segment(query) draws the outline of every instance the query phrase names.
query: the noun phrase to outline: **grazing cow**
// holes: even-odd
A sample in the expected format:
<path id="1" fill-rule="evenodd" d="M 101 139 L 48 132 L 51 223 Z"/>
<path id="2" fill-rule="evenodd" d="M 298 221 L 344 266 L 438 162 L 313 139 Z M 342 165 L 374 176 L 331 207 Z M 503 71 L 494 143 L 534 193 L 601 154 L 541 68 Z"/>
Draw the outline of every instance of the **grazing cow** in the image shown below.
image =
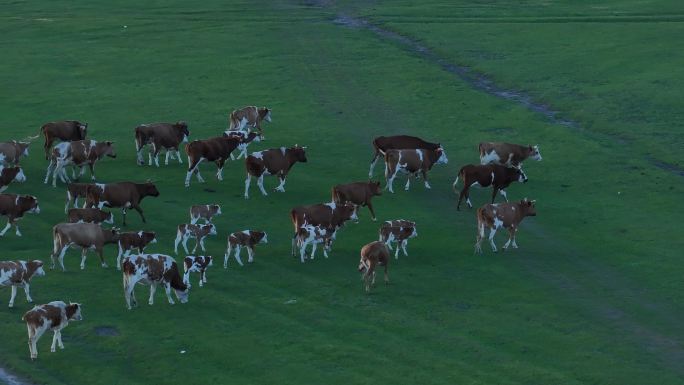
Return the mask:
<path id="1" fill-rule="evenodd" d="M 204 220 L 205 224 L 211 223 L 213 217 L 217 216 L 222 214 L 220 205 L 216 204 L 212 204 L 210 205 L 195 205 L 191 206 L 190 211 L 191 224 L 196 224 L 200 219 Z"/>
<path id="2" fill-rule="evenodd" d="M 204 140 L 196 140 L 186 145 L 185 149 L 188 156 L 188 169 L 185 181 L 185 187 L 189 187 L 191 178 L 194 172 L 199 183 L 204 183 L 204 179 L 200 175 L 199 165 L 204 161 L 213 162 L 217 165 L 217 172 L 216 176 L 219 181 L 223 181 L 222 171 L 226 161 L 242 141 L 239 137 L 227 137 L 217 137 Z"/>
<path id="3" fill-rule="evenodd" d="M 137 161 L 138 165 L 144 165 L 144 161 L 142 153 L 144 148 L 147 144 L 151 144 L 151 149 L 148 154 L 149 160 L 149 166 L 151 166 L 153 157 L 157 167 L 159 167 L 159 162 L 158 155 L 162 149 L 166 150 L 165 166 L 169 164 L 169 159 L 175 153 L 178 161 L 182 164 L 182 160 L 179 150 L 180 143 L 186 143 L 190 134 L 187 123 L 180 121 L 175 123 L 163 123 L 143 124 L 135 128 L 135 138 Z"/>
<path id="4" fill-rule="evenodd" d="M 14 302 L 17 292 L 17 287 L 23 287 L 26 297 L 28 303 L 33 302 L 30 293 L 30 282 L 33 276 L 44 276 L 45 272 L 43 268 L 43 262 L 39 260 L 27 261 L 17 260 L 19 261 L 0 261 L 0 287 L 5 286 L 11 286 L 11 295 L 9 303 L 10 308 L 14 307 Z"/>
<path id="5" fill-rule="evenodd" d="M 155 232 L 143 231 L 136 232 L 128 232 L 120 233 L 120 238 L 118 243 L 119 249 L 117 257 L 117 269 L 121 271 L 121 256 L 128 257 L 133 249 L 137 249 L 139 254 L 143 254 L 144 250 L 148 244 L 157 243 Z"/>
<path id="6" fill-rule="evenodd" d="M 262 135 L 260 134 L 239 130 L 226 130 L 224 133 L 224 137 L 234 137 L 240 139 L 240 143 L 237 148 L 240 152 L 237 157 L 234 157 L 232 151 L 230 155 L 231 160 L 238 159 L 242 158 L 247 156 L 247 151 L 248 147 L 251 142 L 260 142 L 262 139 Z"/>
<path id="7" fill-rule="evenodd" d="M 85 140 L 87 135 L 87 130 L 88 124 L 77 121 L 58 121 L 56 122 L 50 122 L 43 125 L 40 131 L 45 136 L 45 142 L 44 147 L 46 160 L 49 160 L 50 150 L 55 140 L 68 141 Z"/>
<path id="8" fill-rule="evenodd" d="M 361 279 L 364 281 L 365 291 L 369 292 L 371 286 L 375 284 L 376 268 L 378 266 L 384 266 L 384 279 L 386 284 L 389 284 L 388 271 L 388 264 L 390 259 L 389 254 L 389 250 L 386 244 L 380 241 L 374 241 L 362 247 L 360 254 L 360 261 L 358 267 L 358 271 L 362 273 Z"/>
<path id="9" fill-rule="evenodd" d="M 103 255 L 103 249 L 106 244 L 114 243 L 118 243 L 120 236 L 119 230 L 115 228 L 109 229 L 104 229 L 97 224 L 89 223 L 63 223 L 53 226 L 53 252 L 51 256 L 52 262 L 51 269 L 54 269 L 57 257 L 64 272 L 66 271 L 63 260 L 66 252 L 70 247 L 82 247 L 82 256 L 80 268 L 84 270 L 87 251 L 93 248 L 99 256 L 103 268 L 107 267 Z"/>
<path id="10" fill-rule="evenodd" d="M 257 243 L 267 243 L 267 234 L 262 231 L 245 230 L 240 232 L 234 232 L 228 236 L 227 248 L 224 259 L 224 268 L 228 268 L 228 260 L 233 249 L 235 249 L 235 258 L 241 267 L 243 264 L 240 257 L 241 247 L 246 247 L 248 252 L 248 262 L 252 264 L 254 256 L 254 248 Z"/>
<path id="11" fill-rule="evenodd" d="M 373 196 L 378 196 L 382 195 L 380 186 L 380 182 L 367 181 L 369 182 L 359 182 L 337 185 L 332 188 L 332 200 L 339 204 L 349 202 L 359 206 L 367 206 L 372 216 L 372 220 L 376 222 L 376 217 L 371 200 Z"/>
<path id="12" fill-rule="evenodd" d="M 417 229 L 415 223 L 416 222 L 400 219 L 399 220 L 385 221 L 381 226 L 379 230 L 379 241 L 386 243 L 390 251 L 392 248 L 391 244 L 396 241 L 397 245 L 395 255 L 395 259 L 398 259 L 398 255 L 401 247 L 406 257 L 408 255 L 406 247 L 407 247 L 408 239 L 413 238 L 417 236 Z"/>
<path id="13" fill-rule="evenodd" d="M 190 281 L 189 277 L 191 272 L 196 272 L 200 273 L 199 287 L 202 287 L 207 282 L 206 275 L 206 269 L 211 266 L 213 266 L 213 256 L 188 256 L 184 258 L 184 272 L 183 281 L 186 285 L 190 285 Z"/>
<path id="14" fill-rule="evenodd" d="M 387 187 L 391 193 L 394 193 L 393 188 L 393 182 L 397 175 L 400 171 L 408 174 L 405 190 L 409 190 L 411 176 L 416 176 L 420 172 L 424 180 L 425 189 L 431 189 L 427 176 L 427 172 L 436 164 L 446 164 L 448 160 L 443 149 L 441 147 L 434 150 L 417 149 L 403 150 L 386 150 L 385 155 L 386 170 L 385 172 Z"/>
<path id="15" fill-rule="evenodd" d="M 0 166 L 14 166 L 18 165 L 21 158 L 29 155 L 29 149 L 30 141 L 34 139 L 38 138 L 38 136 L 27 138 L 28 142 L 22 141 L 18 141 L 14 140 L 5 142 L 0 142 Z"/>
<path id="16" fill-rule="evenodd" d="M 290 218 L 294 227 L 294 234 L 292 240 L 292 249 L 294 253 L 297 236 L 303 226 L 307 225 L 320 226 L 321 228 L 335 230 L 343 226 L 346 221 L 351 220 L 356 221 L 358 218 L 356 212 L 356 206 L 350 203 L 338 204 L 334 202 L 312 205 L 306 206 L 299 206 L 292 209 L 290 213 Z"/>
<path id="17" fill-rule="evenodd" d="M 103 224 L 101 223 L 114 224 L 114 218 L 112 213 L 95 208 L 76 208 L 68 210 L 68 218 L 67 222 L 72 223 L 88 223 Z"/>
<path id="18" fill-rule="evenodd" d="M 71 183 L 67 185 L 67 194 L 65 208 L 65 214 L 68 213 L 69 206 L 73 203 L 73 207 L 76 208 L 78 207 L 78 200 L 81 196 L 84 200 L 83 208 L 85 208 L 86 204 L 88 189 L 91 186 L 95 186 L 95 183 Z"/>
<path id="19" fill-rule="evenodd" d="M 301 227 L 296 236 L 296 243 L 300 250 L 300 259 L 303 264 L 305 261 L 306 249 L 309 244 L 312 244 L 311 259 L 314 259 L 317 244 L 323 243 L 324 257 L 328 259 L 328 251 L 330 251 L 332 244 L 336 236 L 336 229 L 327 229 L 320 226 L 321 225 L 315 226 L 306 224 Z"/>
<path id="20" fill-rule="evenodd" d="M 126 226 L 126 217 L 127 209 L 132 208 L 138 212 L 143 222 L 147 223 L 140 205 L 141 201 L 147 196 L 158 197 L 160 194 L 155 185 L 151 182 L 142 183 L 142 184 L 130 182 L 118 182 L 120 183 L 100 184 L 96 184 L 88 189 L 86 206 L 102 208 L 104 207 L 115 208 L 122 208 L 123 218 L 123 225 Z"/>
<path id="21" fill-rule="evenodd" d="M 76 141 L 59 143 L 53 150 L 49 165 L 48 166 L 44 183 L 48 185 L 51 172 L 53 180 L 53 187 L 56 187 L 57 175 L 65 184 L 70 182 L 65 168 L 68 164 L 73 166 L 72 178 L 76 179 L 84 175 L 86 165 L 89 167 L 92 181 L 96 179 L 94 172 L 94 164 L 106 156 L 113 158 L 117 158 L 112 141 L 98 142 L 91 140 Z M 77 177 L 75 169 L 76 167 L 80 168 L 80 173 Z"/>
<path id="22" fill-rule="evenodd" d="M 259 188 L 264 196 L 268 195 L 265 190 L 263 184 L 263 177 L 266 175 L 277 175 L 280 182 L 279 186 L 274 191 L 285 192 L 284 188 L 287 175 L 294 164 L 298 162 L 307 162 L 305 151 L 306 147 L 300 147 L 295 144 L 295 147 L 287 148 L 283 147 L 276 149 L 269 149 L 257 152 L 254 152 L 245 159 L 245 164 L 247 172 L 247 177 L 245 181 L 245 199 L 249 198 L 248 194 L 252 176 L 257 177 L 257 184 Z"/>
<path id="23" fill-rule="evenodd" d="M 15 181 L 19 183 L 22 183 L 26 181 L 26 177 L 21 167 L 17 166 L 11 167 L 5 167 L 0 164 L 0 193 L 4 191 L 8 188 L 9 184 Z"/>
<path id="24" fill-rule="evenodd" d="M 150 285 L 150 295 L 148 304 L 153 306 L 155 289 L 160 284 L 164 286 L 169 303 L 173 306 L 174 302 L 171 296 L 171 288 L 173 288 L 178 299 L 182 303 L 187 303 L 190 286 L 182 281 L 176 261 L 171 256 L 160 254 L 142 254 L 140 255 L 132 255 L 125 258 L 123 262 L 123 284 L 126 303 L 129 310 L 132 309 L 132 305 L 137 306 L 134 290 L 136 283 Z"/>
<path id="25" fill-rule="evenodd" d="M 24 314 L 22 318 L 27 324 L 30 354 L 32 360 L 36 359 L 38 354 L 37 347 L 37 342 L 47 330 L 52 330 L 54 334 L 51 347 L 51 352 L 55 353 L 57 343 L 60 349 L 64 349 L 61 334 L 61 330 L 65 328 L 70 321 L 81 321 L 83 318 L 81 313 L 82 305 L 77 303 L 69 303 L 68 305 L 62 301 L 55 301 L 45 304 L 36 306 Z"/>
<path id="26" fill-rule="evenodd" d="M 187 246 L 188 239 L 195 239 L 196 243 L 192 253 L 195 253 L 198 245 L 200 246 L 202 251 L 205 251 L 204 240 L 207 235 L 217 235 L 216 226 L 210 223 L 205 225 L 191 224 L 182 224 L 178 226 L 177 231 L 174 248 L 175 254 L 178 254 L 178 245 L 181 243 L 187 255 L 189 252 Z"/>
<path id="27" fill-rule="evenodd" d="M 473 207 L 469 198 L 469 190 L 471 186 L 476 186 L 487 187 L 491 185 L 493 187 L 492 200 L 493 204 L 497 193 L 500 193 L 508 203 L 507 195 L 504 189 L 508 187 L 514 181 L 526 183 L 528 179 L 520 167 L 508 167 L 496 164 L 482 165 L 474 165 L 470 164 L 461 168 L 453 184 L 454 191 L 458 193 L 456 186 L 460 178 L 463 179 L 464 186 L 459 195 L 457 210 L 460 210 L 460 204 L 463 198 L 466 197 L 466 202 L 471 209 Z"/>
<path id="28" fill-rule="evenodd" d="M 372 143 L 374 150 L 374 155 L 370 165 L 369 175 L 369 179 L 372 179 L 373 175 L 373 171 L 378 158 L 383 157 L 386 151 L 392 149 L 418 149 L 435 150 L 442 147 L 439 143 L 433 143 L 427 142 L 417 137 L 404 135 L 399 135 L 395 136 L 382 136 L 374 138 Z"/>
<path id="29" fill-rule="evenodd" d="M 513 144 L 500 142 L 483 142 L 479 144 L 480 160 L 482 165 L 491 163 L 503 165 L 510 167 L 515 167 L 520 166 L 525 159 L 530 158 L 538 161 L 542 161 L 538 146 Z"/>
<path id="30" fill-rule="evenodd" d="M 4 236 L 7 231 L 14 225 L 16 229 L 16 236 L 22 236 L 17 221 L 22 218 L 25 213 L 32 213 L 39 214 L 40 210 L 37 198 L 29 195 L 5 194 L 0 194 L 0 216 L 5 216 L 8 218 L 8 222 L 5 228 L 0 232 L 0 236 Z"/>
<path id="31" fill-rule="evenodd" d="M 262 134 L 261 123 L 264 120 L 270 123 L 271 121 L 271 109 L 264 107 L 258 108 L 255 106 L 248 106 L 241 109 L 235 110 L 229 115 L 229 130 L 241 130 L 247 127 L 248 129 L 255 128 L 259 134 Z"/>
<path id="32" fill-rule="evenodd" d="M 477 218 L 478 224 L 477 241 L 475 247 L 475 252 L 482 253 L 481 244 L 485 236 L 485 228 L 490 228 L 489 241 L 493 251 L 497 253 L 497 249 L 493 239 L 497 230 L 503 227 L 509 231 L 509 238 L 503 247 L 505 251 L 512 242 L 513 248 L 518 248 L 515 238 L 517 230 L 521 221 L 527 216 L 536 216 L 535 200 L 530 201 L 526 198 L 518 202 L 495 204 L 486 204 L 477 210 Z"/>

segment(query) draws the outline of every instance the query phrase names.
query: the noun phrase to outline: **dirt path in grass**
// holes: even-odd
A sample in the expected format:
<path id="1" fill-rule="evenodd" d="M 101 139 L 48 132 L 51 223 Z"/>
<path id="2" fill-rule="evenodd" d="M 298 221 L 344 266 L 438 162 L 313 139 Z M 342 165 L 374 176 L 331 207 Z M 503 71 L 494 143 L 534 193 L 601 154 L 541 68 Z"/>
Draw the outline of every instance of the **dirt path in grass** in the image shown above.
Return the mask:
<path id="1" fill-rule="evenodd" d="M 0 383 L 6 384 L 9 385 L 28 385 L 28 383 L 21 380 L 5 371 L 1 366 L 0 369 Z"/>

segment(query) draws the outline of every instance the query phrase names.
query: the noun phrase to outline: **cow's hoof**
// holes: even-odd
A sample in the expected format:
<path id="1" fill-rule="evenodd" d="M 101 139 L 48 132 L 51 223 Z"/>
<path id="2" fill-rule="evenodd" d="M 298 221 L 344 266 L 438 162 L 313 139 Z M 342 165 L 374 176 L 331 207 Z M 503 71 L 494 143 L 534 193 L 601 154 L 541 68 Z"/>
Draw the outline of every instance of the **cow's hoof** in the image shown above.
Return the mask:
<path id="1" fill-rule="evenodd" d="M 11 308 L 15 307 L 14 306 L 14 304 L 10 303 L 8 307 Z"/>

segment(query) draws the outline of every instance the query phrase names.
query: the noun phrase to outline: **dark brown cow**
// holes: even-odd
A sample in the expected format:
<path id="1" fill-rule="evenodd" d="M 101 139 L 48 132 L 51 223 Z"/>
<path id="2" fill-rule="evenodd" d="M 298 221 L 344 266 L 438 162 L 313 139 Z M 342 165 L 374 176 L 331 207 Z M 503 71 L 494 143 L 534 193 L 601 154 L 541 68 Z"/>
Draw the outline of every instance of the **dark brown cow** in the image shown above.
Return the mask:
<path id="1" fill-rule="evenodd" d="M 157 243 L 155 232 L 145 231 L 140 231 L 136 232 L 128 232 L 120 233 L 120 238 L 118 243 L 119 249 L 117 257 L 117 269 L 121 271 L 121 257 L 128 257 L 133 249 L 137 249 L 139 254 L 143 253 L 148 244 Z"/>
<path id="2" fill-rule="evenodd" d="M 0 236 L 4 236 L 7 231 L 14 225 L 16 229 L 16 235 L 21 237 L 21 233 L 17 221 L 22 218 L 25 213 L 32 213 L 39 214 L 40 210 L 37 198 L 29 195 L 5 194 L 0 194 L 0 216 L 4 216 L 8 217 L 8 222 L 5 228 L 0 232 Z"/>
<path id="3" fill-rule="evenodd" d="M 376 268 L 378 266 L 384 266 L 384 280 L 387 285 L 389 282 L 388 272 L 389 256 L 389 251 L 385 243 L 378 241 L 374 241 L 362 247 L 360 254 L 360 261 L 358 267 L 358 271 L 362 273 L 361 279 L 364 283 L 365 291 L 369 292 L 371 286 L 375 284 Z"/>
<path id="4" fill-rule="evenodd" d="M 334 202 L 319 204 L 304 206 L 299 206 L 292 209 L 290 213 L 290 218 L 294 227 L 294 232 L 292 240 L 292 255 L 295 255 L 297 239 L 297 234 L 301 231 L 302 227 L 307 225 L 318 226 L 331 232 L 331 233 L 343 226 L 346 221 L 351 220 L 357 221 L 358 219 L 356 211 L 357 207 L 352 203 L 338 204 Z"/>
<path id="5" fill-rule="evenodd" d="M 114 243 L 118 243 L 120 235 L 118 229 L 104 229 L 99 225 L 91 223 L 61 223 L 53 227 L 53 252 L 51 256 L 52 262 L 51 269 L 54 269 L 57 258 L 63 271 L 66 271 L 63 260 L 66 252 L 70 247 L 80 247 L 82 250 L 82 256 L 80 268 L 84 270 L 87 251 L 90 249 L 94 249 L 101 259 L 101 264 L 103 268 L 108 267 L 103 256 L 103 249 L 106 244 Z"/>
<path id="6" fill-rule="evenodd" d="M 50 122 L 43 125 L 40 130 L 45 138 L 44 148 L 45 152 L 46 160 L 50 159 L 49 158 L 51 148 L 55 140 L 68 141 L 85 140 L 87 135 L 87 130 L 88 124 L 77 121 L 59 121 L 55 122 Z"/>
<path id="7" fill-rule="evenodd" d="M 217 180 L 223 181 L 222 171 L 225 163 L 229 158 L 231 154 L 238 146 L 243 141 L 239 138 L 235 137 L 223 137 L 217 137 L 204 140 L 196 140 L 186 145 L 186 152 L 188 156 L 189 165 L 185 181 L 185 187 L 189 187 L 192 174 L 196 173 L 197 181 L 204 184 L 204 180 L 200 174 L 199 166 L 203 161 L 214 162 L 217 166 Z M 253 132 L 252 136 L 257 136 Z"/>
<path id="8" fill-rule="evenodd" d="M 70 321 L 79 321 L 83 319 L 81 312 L 82 306 L 77 303 L 73 303 L 67 304 L 62 301 L 54 301 L 47 304 L 39 305 L 25 313 L 22 319 L 26 322 L 28 332 L 30 355 L 32 360 L 36 360 L 38 353 L 36 343 L 47 330 L 52 330 L 54 334 L 50 352 L 56 352 L 56 344 L 61 349 L 65 349 L 61 337 L 61 330 L 65 328 Z"/>
<path id="9" fill-rule="evenodd" d="M 47 170 L 44 183 L 48 184 L 50 175 L 52 172 L 53 183 L 53 187 L 56 187 L 57 175 L 64 183 L 70 183 L 69 179 L 67 175 L 65 167 L 69 165 L 73 166 L 73 172 L 72 177 L 75 179 L 84 175 L 86 165 L 90 168 L 91 179 L 95 181 L 94 167 L 95 163 L 106 156 L 116 159 L 116 154 L 113 142 L 109 141 L 99 142 L 92 140 L 84 140 L 82 141 L 76 141 L 59 143 L 53 150 Z M 77 176 L 74 169 L 80 167 L 80 174 Z"/>
<path id="10" fill-rule="evenodd" d="M 198 272 L 200 275 L 199 286 L 202 287 L 207 282 L 206 275 L 206 271 L 208 267 L 213 266 L 213 256 L 188 256 L 184 258 L 184 272 L 183 281 L 186 285 L 190 285 L 190 281 L 189 277 L 191 272 Z"/>
<path id="11" fill-rule="evenodd" d="M 526 198 L 518 202 L 494 204 L 486 204 L 477 210 L 477 219 L 478 223 L 477 240 L 475 247 L 475 252 L 482 253 L 481 247 L 481 243 L 485 236 L 485 228 L 490 228 L 489 240 L 493 251 L 497 252 L 496 246 L 493 240 L 497 230 L 502 227 L 509 231 L 509 238 L 503 247 L 505 251 L 512 242 L 513 248 L 518 248 L 515 238 L 517 230 L 521 221 L 527 216 L 536 216 L 535 200 L 530 201 Z"/>
<path id="12" fill-rule="evenodd" d="M 510 167 L 515 167 L 520 166 L 525 159 L 530 158 L 538 161 L 542 161 L 538 146 L 513 144 L 500 142 L 483 142 L 479 144 L 479 148 L 481 164 L 489 164 L 491 163 L 503 165 Z"/>
<path id="13" fill-rule="evenodd" d="M 17 287 L 23 287 L 26 297 L 28 303 L 33 302 L 30 293 L 30 282 L 33 276 L 44 276 L 45 272 L 43 268 L 43 262 L 39 260 L 27 261 L 17 260 L 19 261 L 0 261 L 0 287 L 7 286 L 11 286 L 11 295 L 8 307 L 13 308 L 17 292 Z"/>
<path id="14" fill-rule="evenodd" d="M 178 246 L 181 242 L 186 254 L 189 254 L 187 243 L 189 239 L 195 239 L 196 243 L 192 253 L 195 253 L 198 245 L 200 246 L 202 251 L 206 251 L 204 244 L 204 239 L 210 235 L 217 235 L 216 226 L 210 223 L 202 225 L 194 224 L 182 224 L 177 227 L 177 235 L 174 247 L 175 254 L 178 254 Z"/>
<path id="15" fill-rule="evenodd" d="M 157 167 L 159 167 L 159 161 L 158 157 L 159 153 L 162 149 L 166 150 L 166 155 L 165 164 L 169 165 L 169 157 L 173 157 L 172 153 L 175 153 L 178 161 L 182 164 L 182 159 L 180 155 L 179 148 L 180 144 L 187 142 L 190 132 L 186 122 L 180 121 L 174 123 L 161 123 L 143 124 L 135 128 L 135 138 L 137 159 L 138 165 L 144 165 L 144 161 L 142 153 L 144 148 L 147 144 L 152 145 L 148 155 L 149 159 L 149 166 L 151 166 L 153 157 Z"/>
<path id="16" fill-rule="evenodd" d="M 512 168 L 496 164 L 486 165 L 475 165 L 469 164 L 461 168 L 453 184 L 454 191 L 458 193 L 456 186 L 460 177 L 464 182 L 464 186 L 459 195 L 457 210 L 460 210 L 460 205 L 463 198 L 466 197 L 466 202 L 471 209 L 473 207 L 469 198 L 469 189 L 473 186 L 487 187 L 492 186 L 493 188 L 491 204 L 493 204 L 497 193 L 500 193 L 508 203 L 507 195 L 505 189 L 512 183 L 516 181 L 526 183 L 528 179 L 520 167 Z"/>
<path id="17" fill-rule="evenodd" d="M 140 205 L 141 201 L 147 196 L 158 197 L 160 194 L 155 185 L 151 182 L 144 183 L 122 182 L 117 183 L 103 184 L 96 184 L 88 188 L 87 207 L 96 207 L 101 208 L 105 207 L 116 208 L 122 208 L 123 218 L 123 225 L 126 226 L 126 213 L 128 208 L 133 208 L 138 212 L 143 222 L 147 223 Z"/>
<path id="18" fill-rule="evenodd" d="M 372 143 L 374 150 L 374 155 L 370 165 L 369 175 L 369 179 L 372 179 L 373 175 L 373 170 L 378 158 L 384 157 L 386 151 L 392 149 L 418 149 L 435 150 L 442 147 L 439 143 L 435 143 L 427 142 L 420 138 L 414 136 L 400 135 L 395 136 L 381 136 L 374 139 Z"/>
<path id="19" fill-rule="evenodd" d="M 70 183 L 67 187 L 67 194 L 65 208 L 65 214 L 68 213 L 69 206 L 73 203 L 73 207 L 76 208 L 78 207 L 78 199 L 82 197 L 84 199 L 84 203 L 82 208 L 85 208 L 86 204 L 88 189 L 91 186 L 95 186 L 95 183 Z"/>
<path id="20" fill-rule="evenodd" d="M 5 167 L 0 164 L 0 193 L 4 191 L 8 188 L 9 184 L 15 181 L 21 183 L 26 182 L 26 177 L 21 167 L 17 166 L 11 167 Z"/>
<path id="21" fill-rule="evenodd" d="M 395 255 L 395 259 L 398 259 L 399 250 L 401 249 L 407 257 L 408 255 L 406 247 L 409 239 L 417 236 L 417 230 L 415 222 L 401 219 L 398 220 L 384 221 L 379 230 L 379 241 L 383 242 L 388 246 L 389 250 L 392 250 L 392 243 L 397 243 Z"/>
<path id="22" fill-rule="evenodd" d="M 306 147 L 300 147 L 296 145 L 294 147 L 288 148 L 283 147 L 254 152 L 245 159 L 245 164 L 247 172 L 247 177 L 245 181 L 245 199 L 249 198 L 248 194 L 252 176 L 257 178 L 257 185 L 264 196 L 268 195 L 265 190 L 263 184 L 263 177 L 266 175 L 277 175 L 280 182 L 279 186 L 274 191 L 285 192 L 284 188 L 287 175 L 294 164 L 298 162 L 307 162 L 305 151 Z"/>
<path id="23" fill-rule="evenodd" d="M 99 224 L 103 223 L 112 224 L 114 223 L 114 218 L 112 213 L 95 208 L 76 208 L 68 210 L 67 222 L 72 223 L 92 223 Z"/>
<path id="24" fill-rule="evenodd" d="M 14 140 L 5 142 L 0 142 L 0 166 L 15 166 L 19 164 L 21 158 L 29 155 L 29 150 L 30 141 L 34 139 L 38 138 L 38 136 L 26 138 L 27 141 L 18 141 Z"/>
<path id="25" fill-rule="evenodd" d="M 380 186 L 380 182 L 369 181 L 367 182 L 359 182 L 337 185 L 332 188 L 332 200 L 337 203 L 344 203 L 349 202 L 359 206 L 367 206 L 372 216 L 372 220 L 376 222 L 376 217 L 371 200 L 373 196 L 378 196 L 382 195 Z"/>
<path id="26" fill-rule="evenodd" d="M 229 117 L 229 130 L 241 130 L 247 127 L 250 129 L 255 128 L 260 135 L 262 133 L 261 122 L 264 120 L 270 123 L 271 121 L 271 109 L 264 107 L 258 108 L 255 106 L 247 106 L 232 112 Z"/>
<path id="27" fill-rule="evenodd" d="M 190 210 L 191 224 L 196 224 L 201 218 L 205 223 L 211 223 L 213 217 L 217 216 L 222 214 L 220 205 L 216 204 L 212 204 L 210 205 L 193 205 Z"/>
<path id="28" fill-rule="evenodd" d="M 160 284 L 164 286 L 169 303 L 173 306 L 174 302 L 171 296 L 171 288 L 173 288 L 177 297 L 181 303 L 187 303 L 190 286 L 182 282 L 177 263 L 173 258 L 167 255 L 159 254 L 143 254 L 141 255 L 132 255 L 124 259 L 122 267 L 123 271 L 124 294 L 128 309 L 130 310 L 132 305 L 137 307 L 137 302 L 135 298 L 134 289 L 137 283 L 150 285 L 150 295 L 148 304 L 153 306 L 154 296 L 156 286 Z"/>
<path id="29" fill-rule="evenodd" d="M 411 176 L 416 176 L 420 172 L 424 180 L 425 189 L 431 189 L 430 185 L 428 181 L 427 172 L 436 164 L 446 164 L 448 160 L 443 149 L 441 147 L 434 150 L 417 149 L 405 150 L 386 150 L 385 155 L 386 170 L 385 172 L 387 187 L 391 193 L 394 193 L 393 188 L 393 182 L 399 172 L 408 174 L 405 190 L 409 190 Z"/>
<path id="30" fill-rule="evenodd" d="M 248 262 L 252 264 L 255 252 L 254 251 L 255 245 L 259 243 L 267 243 L 267 234 L 262 231 L 245 230 L 240 232 L 234 232 L 228 236 L 227 249 L 224 258 L 224 268 L 228 268 L 228 260 L 233 249 L 235 249 L 235 258 L 241 267 L 243 264 L 240 258 L 240 252 L 242 247 L 246 247 L 248 252 Z"/>

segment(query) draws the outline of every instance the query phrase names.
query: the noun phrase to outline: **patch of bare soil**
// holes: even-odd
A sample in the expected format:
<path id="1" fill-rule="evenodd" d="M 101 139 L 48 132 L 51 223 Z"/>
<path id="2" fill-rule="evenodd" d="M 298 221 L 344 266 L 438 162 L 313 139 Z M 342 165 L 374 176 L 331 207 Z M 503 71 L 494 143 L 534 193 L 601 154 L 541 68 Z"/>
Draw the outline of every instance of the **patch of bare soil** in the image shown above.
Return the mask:
<path id="1" fill-rule="evenodd" d="M 10 374 L 7 372 L 2 368 L 0 368 L 0 383 L 6 384 L 9 385 L 28 385 L 30 384 L 19 379 L 15 376 Z"/>

